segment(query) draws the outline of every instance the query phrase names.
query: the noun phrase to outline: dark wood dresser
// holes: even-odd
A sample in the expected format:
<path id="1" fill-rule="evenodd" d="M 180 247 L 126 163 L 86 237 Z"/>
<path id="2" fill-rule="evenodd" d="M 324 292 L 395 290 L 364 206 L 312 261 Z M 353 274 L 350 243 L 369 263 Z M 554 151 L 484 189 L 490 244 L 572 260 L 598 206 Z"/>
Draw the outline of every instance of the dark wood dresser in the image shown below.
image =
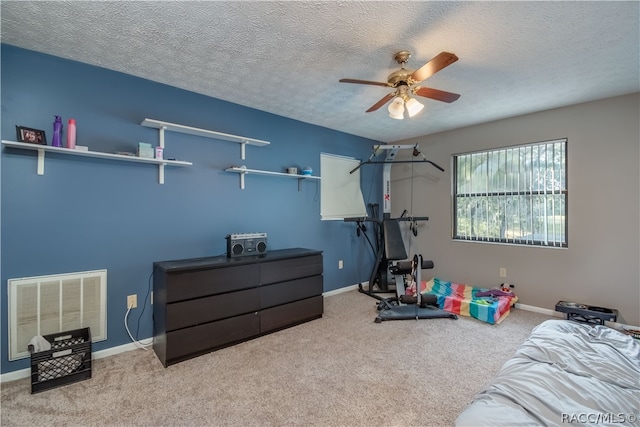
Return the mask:
<path id="1" fill-rule="evenodd" d="M 157 262 L 153 265 L 153 280 L 154 350 L 164 367 L 224 347 L 321 317 L 323 313 L 323 259 L 321 251 L 299 248 L 271 251 L 265 255 L 231 258 L 224 256 Z"/>

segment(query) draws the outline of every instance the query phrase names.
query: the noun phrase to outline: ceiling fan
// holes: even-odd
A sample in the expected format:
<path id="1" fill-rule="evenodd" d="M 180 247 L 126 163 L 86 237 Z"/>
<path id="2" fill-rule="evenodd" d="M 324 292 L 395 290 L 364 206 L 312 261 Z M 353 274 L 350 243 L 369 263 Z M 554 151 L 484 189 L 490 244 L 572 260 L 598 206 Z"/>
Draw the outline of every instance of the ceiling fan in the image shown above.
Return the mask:
<path id="1" fill-rule="evenodd" d="M 415 71 L 406 69 L 405 65 L 411 55 L 409 51 L 405 50 L 394 53 L 394 59 L 402 68 L 389 75 L 386 83 L 373 81 L 354 79 L 340 79 L 339 82 L 374 85 L 394 88 L 394 91 L 386 95 L 365 112 L 372 112 L 377 110 L 392 99 L 393 101 L 388 108 L 391 118 L 403 120 L 405 106 L 410 118 L 422 110 L 423 105 L 409 95 L 416 95 L 444 102 L 451 103 L 458 99 L 461 95 L 418 85 L 416 85 L 459 59 L 454 53 L 442 52 Z"/>

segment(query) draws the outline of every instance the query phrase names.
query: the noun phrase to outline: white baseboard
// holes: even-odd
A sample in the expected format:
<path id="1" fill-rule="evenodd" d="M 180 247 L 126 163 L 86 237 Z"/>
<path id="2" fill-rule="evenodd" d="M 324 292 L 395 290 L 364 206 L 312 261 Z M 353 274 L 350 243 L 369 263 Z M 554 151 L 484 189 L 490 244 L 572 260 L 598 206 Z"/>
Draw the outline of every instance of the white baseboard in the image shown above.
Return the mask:
<path id="1" fill-rule="evenodd" d="M 354 284 L 356 285 L 352 285 L 345 287 L 326 292 L 322 293 L 324 297 L 335 295 L 353 290 L 357 290 L 360 285 L 358 284 Z M 366 283 L 368 282 L 363 282 Z"/>
<path id="2" fill-rule="evenodd" d="M 109 348 L 107 349 L 92 353 L 92 360 L 96 360 L 121 353 L 137 349 L 140 349 L 137 345 L 133 343 L 127 344 Z M 10 372 L 0 375 L 0 384 L 3 383 L 20 379 L 27 378 L 31 375 L 31 368 Z"/>
<path id="3" fill-rule="evenodd" d="M 515 303 L 515 308 L 547 315 L 555 317 L 564 317 L 564 314 L 556 311 L 539 307 L 523 304 L 519 303 Z"/>
<path id="4" fill-rule="evenodd" d="M 566 315 L 564 313 L 553 310 L 522 304 L 516 302 L 515 308 L 547 315 L 562 318 L 566 318 Z M 631 325 L 615 322 L 605 321 L 604 324 L 609 327 L 613 329 L 619 330 L 626 329 L 638 329 L 638 326 Z"/>
<path id="5" fill-rule="evenodd" d="M 137 345 L 133 343 L 122 345 L 95 352 L 92 355 L 92 359 L 95 360 L 133 350 L 138 349 Z M 29 377 L 31 373 L 31 368 L 10 372 L 0 375 L 0 384 L 6 382 L 12 381 Z M 322 293 L 324 297 L 335 295 L 357 289 L 359 285 L 357 284 Z M 141 340 L 146 342 L 149 338 Z"/>
<path id="6" fill-rule="evenodd" d="M 110 348 L 93 353 L 93 360 L 95 360 L 140 348 L 135 343 L 130 343 Z M 516 303 L 515 307 L 522 310 L 534 312 L 551 316 L 563 318 L 564 314 L 557 311 L 529 305 Z M 30 377 L 30 368 L 11 372 L 0 375 L 0 384 L 6 382 Z M 331 296 L 358 289 L 360 285 L 356 284 L 322 293 L 324 297 Z M 606 322 L 607 326 L 617 329 L 630 326 L 613 322 Z M 361 285 L 366 286 L 366 281 Z M 150 339 L 151 338 L 147 338 L 142 341 Z"/>

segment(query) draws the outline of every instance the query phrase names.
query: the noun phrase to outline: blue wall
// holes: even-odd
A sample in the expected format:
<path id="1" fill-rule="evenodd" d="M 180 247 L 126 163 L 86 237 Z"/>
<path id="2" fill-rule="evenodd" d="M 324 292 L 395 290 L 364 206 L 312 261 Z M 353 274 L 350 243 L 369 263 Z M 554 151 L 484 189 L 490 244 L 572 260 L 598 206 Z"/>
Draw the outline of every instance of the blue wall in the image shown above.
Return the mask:
<path id="1" fill-rule="evenodd" d="M 324 288 L 325 292 L 368 280 L 373 257 L 363 238 L 356 237 L 354 225 L 336 221 L 320 221 L 319 182 L 310 180 L 303 182 L 301 192 L 295 179 L 253 175 L 246 176 L 246 190 L 239 190 L 239 175 L 223 172 L 226 167 L 245 164 L 250 168 L 281 171 L 289 165 L 310 166 L 318 173 L 320 152 L 367 158 L 375 141 L 311 125 L 127 75 L 2 44 L 1 57 L 1 139 L 16 140 L 15 124 L 45 130 L 50 145 L 54 115 L 77 120 L 77 145 L 86 145 L 93 151 L 135 151 L 138 141 L 158 144 L 158 130 L 139 126 L 144 117 L 271 141 L 268 147 L 246 146 L 246 160 L 241 160 L 239 144 L 167 132 L 165 156 L 193 162 L 193 167 L 165 168 L 165 185 L 158 184 L 158 166 L 47 153 L 44 176 L 36 175 L 36 152 L 3 147 L 1 157 L 1 279 L 3 286 L 12 278 L 101 269 L 108 269 L 108 340 L 94 344 L 94 352 L 130 342 L 123 325 L 127 294 L 138 294 L 138 309 L 132 312 L 129 323 L 134 331 L 148 287 L 153 262 L 225 254 L 225 235 L 234 232 L 268 232 L 270 249 L 302 247 L 324 251 Z M 28 368 L 28 359 L 8 362 L 7 291 L 1 291 L 1 373 Z M 362 188 L 366 203 L 380 203 L 380 168 L 362 168 Z M 139 339 L 152 336 L 152 313 L 148 306 L 140 320 Z M 344 270 L 337 269 L 339 259 L 344 259 Z M 212 85 L 227 83 L 211 81 Z"/>

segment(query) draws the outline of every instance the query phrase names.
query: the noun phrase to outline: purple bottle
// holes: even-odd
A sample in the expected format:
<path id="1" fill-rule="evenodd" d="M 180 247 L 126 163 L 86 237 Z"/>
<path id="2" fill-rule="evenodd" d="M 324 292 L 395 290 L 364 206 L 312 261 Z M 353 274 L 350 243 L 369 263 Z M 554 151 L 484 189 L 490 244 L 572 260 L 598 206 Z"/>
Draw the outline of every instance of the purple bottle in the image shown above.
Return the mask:
<path id="1" fill-rule="evenodd" d="M 55 120 L 53 124 L 53 131 L 52 146 L 61 147 L 62 147 L 62 142 L 61 138 L 62 132 L 62 124 L 61 117 L 59 116 L 55 116 Z"/>

